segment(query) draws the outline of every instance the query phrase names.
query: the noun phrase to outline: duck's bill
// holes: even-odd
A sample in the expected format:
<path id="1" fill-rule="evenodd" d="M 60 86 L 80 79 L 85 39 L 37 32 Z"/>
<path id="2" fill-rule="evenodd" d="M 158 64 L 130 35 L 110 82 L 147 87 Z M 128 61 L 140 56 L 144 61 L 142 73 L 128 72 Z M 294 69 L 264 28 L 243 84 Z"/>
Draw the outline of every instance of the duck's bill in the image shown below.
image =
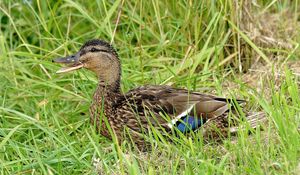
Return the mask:
<path id="1" fill-rule="evenodd" d="M 54 59 L 53 62 L 64 64 L 68 65 L 67 66 L 62 68 L 55 73 L 64 73 L 79 69 L 83 67 L 84 65 L 80 62 L 79 61 L 79 55 L 77 54 L 75 55 L 73 55 L 61 58 Z"/>
<path id="2" fill-rule="evenodd" d="M 57 73 L 64 73 L 72 71 L 79 69 L 83 67 L 83 64 L 78 64 L 80 65 L 73 65 L 65 67 L 63 67 L 56 72 Z"/>

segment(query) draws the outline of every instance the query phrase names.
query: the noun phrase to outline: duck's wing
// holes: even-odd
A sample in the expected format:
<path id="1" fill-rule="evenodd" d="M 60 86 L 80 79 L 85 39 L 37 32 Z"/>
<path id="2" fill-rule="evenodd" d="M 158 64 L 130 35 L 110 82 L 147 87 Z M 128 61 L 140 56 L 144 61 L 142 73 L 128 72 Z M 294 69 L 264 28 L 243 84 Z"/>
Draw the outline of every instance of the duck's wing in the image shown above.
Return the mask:
<path id="1" fill-rule="evenodd" d="M 145 111 L 149 111 L 151 117 L 146 118 L 148 123 L 150 119 L 150 122 L 154 125 L 157 123 L 162 126 L 170 129 L 175 126 L 181 131 L 186 132 L 188 128 L 193 130 L 199 128 L 204 122 L 208 120 L 222 115 L 230 109 L 229 100 L 225 98 L 222 98 L 211 95 L 201 93 L 193 92 L 183 89 L 179 89 L 173 88 L 169 86 L 143 86 L 132 90 L 125 94 L 121 101 L 126 102 L 126 106 L 130 106 L 134 112 L 140 116 L 140 120 L 143 120 L 143 116 L 145 115 Z M 239 103 L 243 101 L 238 100 Z M 157 118 L 153 119 L 153 116 Z"/>

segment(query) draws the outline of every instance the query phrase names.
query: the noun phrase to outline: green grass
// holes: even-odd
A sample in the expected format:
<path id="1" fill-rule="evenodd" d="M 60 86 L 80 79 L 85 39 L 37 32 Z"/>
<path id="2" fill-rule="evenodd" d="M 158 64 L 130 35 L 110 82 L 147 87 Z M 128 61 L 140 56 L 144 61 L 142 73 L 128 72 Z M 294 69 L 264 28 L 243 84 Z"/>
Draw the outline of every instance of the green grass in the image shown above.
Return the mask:
<path id="1" fill-rule="evenodd" d="M 0 134 L 0 174 L 98 174 L 92 163 L 93 158 L 99 158 L 98 171 L 108 174 L 271 174 L 299 174 L 300 143 L 299 130 L 300 118 L 299 77 L 287 65 L 278 79 L 276 67 L 263 85 L 266 89 L 259 91 L 246 85 L 241 78 L 240 70 L 247 70 L 258 56 L 263 63 L 284 62 L 277 59 L 276 55 L 284 56 L 286 62 L 300 58 L 298 44 L 300 37 L 299 28 L 295 28 L 295 35 L 288 40 L 295 44 L 292 50 L 273 47 L 263 47 L 256 43 L 240 29 L 240 21 L 238 17 L 242 10 L 234 8 L 234 0 L 206 1 L 162 1 L 158 0 L 124 1 L 119 22 L 116 24 L 118 13 L 123 1 L 100 1 L 58 1 L 0 0 Z M 219 95 L 230 94 L 249 101 L 248 110 L 261 110 L 265 112 L 270 121 L 265 127 L 264 131 L 258 131 L 249 136 L 246 131 L 240 131 L 236 138 L 226 139 L 220 143 L 204 143 L 199 133 L 195 135 L 199 140 L 192 140 L 184 137 L 179 139 L 174 143 L 158 142 L 157 148 L 146 154 L 130 149 L 126 142 L 117 150 L 113 142 L 96 133 L 93 127 L 89 125 L 88 108 L 98 79 L 92 74 L 84 69 L 73 73 L 61 75 L 54 74 L 60 67 L 50 61 L 54 58 L 75 52 L 83 42 L 92 38 L 102 38 L 113 42 L 119 53 L 123 67 L 122 88 L 124 92 L 139 85 L 146 84 L 171 84 L 176 87 L 181 87 Z M 279 13 L 285 10 L 290 10 L 295 17 L 292 22 L 297 23 L 299 1 L 275 1 L 259 0 L 259 6 L 253 11 Z M 241 88 L 227 88 L 223 85 L 229 81 Z"/>

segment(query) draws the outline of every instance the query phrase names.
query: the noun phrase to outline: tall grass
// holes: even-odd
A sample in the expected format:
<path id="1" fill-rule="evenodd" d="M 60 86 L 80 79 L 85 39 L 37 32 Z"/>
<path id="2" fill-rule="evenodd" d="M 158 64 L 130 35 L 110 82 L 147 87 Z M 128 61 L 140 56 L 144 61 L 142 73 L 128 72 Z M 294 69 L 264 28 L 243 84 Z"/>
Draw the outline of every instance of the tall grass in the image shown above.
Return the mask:
<path id="1" fill-rule="evenodd" d="M 247 48 L 267 62 L 272 61 L 260 46 L 253 42 L 239 27 L 239 15 L 242 9 L 237 9 L 234 0 L 222 1 L 171 1 L 163 0 L 137 1 L 74 1 L 70 0 L 60 1 L 0 0 L 0 58 L 1 62 L 0 67 L 0 169 L 2 174 L 95 174 L 99 172 L 109 174 L 245 174 L 297 174 L 299 170 L 299 123 L 299 78 L 287 68 L 280 87 L 272 86 L 276 78 L 271 78 L 269 82 L 271 95 L 267 96 L 245 86 L 235 74 L 241 65 L 247 67 L 251 65 L 242 65 L 240 48 L 246 43 Z M 53 58 L 75 52 L 83 42 L 92 38 L 101 38 L 113 42 L 119 53 L 123 65 L 122 89 L 125 93 L 129 89 L 142 84 L 169 84 L 203 92 L 212 92 L 218 95 L 229 93 L 249 101 L 249 110 L 261 109 L 266 112 L 270 122 L 263 131 L 258 131 L 250 136 L 244 131 L 240 131 L 235 139 L 227 139 L 220 143 L 205 144 L 202 140 L 193 140 L 182 137 L 174 143 L 158 143 L 158 147 L 149 153 L 143 154 L 129 148 L 125 142 L 119 151 L 111 141 L 96 133 L 89 123 L 88 110 L 97 80 L 93 74 L 85 70 L 78 71 L 72 74 L 58 75 L 54 73 L 59 67 L 51 62 Z M 299 1 L 257 1 L 262 6 L 257 10 L 278 12 L 288 8 L 298 15 Z M 230 80 L 240 85 L 241 89 L 227 89 L 223 87 L 224 80 Z M 292 58 L 297 58 L 296 52 L 284 51 Z M 282 54 L 281 49 L 271 48 L 275 54 Z M 99 158 L 94 167 L 92 160 Z M 248 61 L 252 62 L 252 57 L 245 57 Z M 117 21 L 119 11 L 121 15 Z"/>

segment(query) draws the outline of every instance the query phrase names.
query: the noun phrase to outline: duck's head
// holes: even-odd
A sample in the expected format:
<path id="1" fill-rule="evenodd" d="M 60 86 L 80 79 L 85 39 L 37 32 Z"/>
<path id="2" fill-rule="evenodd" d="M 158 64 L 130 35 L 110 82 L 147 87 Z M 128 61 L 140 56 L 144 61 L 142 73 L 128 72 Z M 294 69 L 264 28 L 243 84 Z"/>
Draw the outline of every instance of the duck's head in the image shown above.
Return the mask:
<path id="1" fill-rule="evenodd" d="M 102 40 L 94 39 L 89 41 L 88 41 L 82 46 L 78 52 L 72 55 L 66 57 L 54 59 L 53 62 L 65 64 L 66 66 L 57 71 L 57 73 L 64 73 L 80 69 L 81 68 L 85 68 L 96 73 L 101 82 L 105 83 L 105 84 L 113 86 L 117 89 L 119 88 L 119 83 L 120 79 L 121 69 L 120 63 L 117 52 L 115 50 L 108 42 Z"/>

